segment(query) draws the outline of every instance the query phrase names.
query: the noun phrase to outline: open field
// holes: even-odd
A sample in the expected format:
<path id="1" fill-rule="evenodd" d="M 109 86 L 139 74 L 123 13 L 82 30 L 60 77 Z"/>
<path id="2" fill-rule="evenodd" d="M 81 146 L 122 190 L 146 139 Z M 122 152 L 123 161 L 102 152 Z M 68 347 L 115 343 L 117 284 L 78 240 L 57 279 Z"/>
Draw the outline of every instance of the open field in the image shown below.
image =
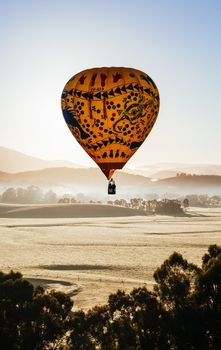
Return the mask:
<path id="1" fill-rule="evenodd" d="M 190 261 L 200 264 L 202 256 L 206 251 L 209 244 L 221 244 L 221 209 L 207 209 L 191 208 L 189 212 L 199 216 L 187 217 L 149 216 L 100 217 L 62 218 L 32 218 L 10 217 L 0 218 L 0 269 L 6 271 L 11 269 L 22 272 L 24 276 L 29 278 L 36 284 L 42 284 L 50 288 L 55 288 L 69 293 L 75 301 L 75 308 L 82 308 L 86 309 L 97 304 L 106 302 L 108 295 L 120 288 L 130 291 L 133 287 L 145 284 L 151 288 L 153 282 L 152 273 L 172 252 L 177 251 L 181 253 Z M 5 213 L 2 205 L 0 212 Z M 118 207 L 118 214 L 122 213 Z"/>

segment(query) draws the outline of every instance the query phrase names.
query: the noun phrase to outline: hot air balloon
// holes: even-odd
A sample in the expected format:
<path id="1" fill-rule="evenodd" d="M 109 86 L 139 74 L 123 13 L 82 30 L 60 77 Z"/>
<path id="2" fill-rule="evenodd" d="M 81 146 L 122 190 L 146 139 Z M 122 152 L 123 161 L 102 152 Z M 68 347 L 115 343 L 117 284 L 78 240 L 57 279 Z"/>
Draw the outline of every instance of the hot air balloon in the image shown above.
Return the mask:
<path id="1" fill-rule="evenodd" d="M 116 169 L 122 169 L 126 163 L 138 149 L 147 137 L 151 130 L 156 120 L 159 110 L 159 92 L 153 80 L 145 73 L 136 69 L 120 67 L 104 67 L 88 69 L 76 74 L 67 82 L 62 93 L 61 102 L 62 110 L 64 118 L 72 134 L 87 153 L 97 164 L 105 175 L 108 180 L 112 177 Z"/>

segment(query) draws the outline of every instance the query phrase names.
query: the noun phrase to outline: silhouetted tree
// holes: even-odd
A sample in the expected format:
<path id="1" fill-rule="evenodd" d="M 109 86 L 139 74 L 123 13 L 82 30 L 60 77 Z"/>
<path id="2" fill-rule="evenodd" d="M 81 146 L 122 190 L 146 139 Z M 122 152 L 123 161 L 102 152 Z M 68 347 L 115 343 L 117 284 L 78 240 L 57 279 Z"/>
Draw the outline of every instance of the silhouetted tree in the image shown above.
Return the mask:
<path id="1" fill-rule="evenodd" d="M 129 295 L 122 290 L 110 295 L 108 304 L 101 307 L 96 307 L 86 313 L 81 312 L 80 317 L 73 327 L 70 338 L 71 349 L 83 349 L 82 340 L 86 345 L 85 349 L 120 350 L 142 350 L 150 349 L 164 350 L 168 349 L 175 350 L 194 350 L 221 349 L 221 247 L 214 246 L 209 247 L 208 253 L 204 255 L 202 269 L 184 259 L 181 254 L 173 253 L 156 271 L 154 275 L 156 282 L 153 292 L 148 291 L 145 287 L 134 289 Z"/>
<path id="2" fill-rule="evenodd" d="M 11 272 L 7 274 L 0 272 L 0 349 L 16 349 L 28 350 L 35 349 L 46 349 L 52 344 L 59 343 L 65 335 L 68 329 L 68 325 L 70 320 L 70 312 L 73 303 L 68 296 L 62 293 L 53 291 L 47 294 L 41 287 L 34 288 L 32 284 L 22 278 L 20 273 Z"/>
<path id="3" fill-rule="evenodd" d="M 183 207 L 185 208 L 189 207 L 189 202 L 188 198 L 185 198 L 183 201 Z"/>
<path id="4" fill-rule="evenodd" d="M 168 334 L 170 338 L 171 349 L 204 349 L 203 333 L 200 328 L 199 323 L 199 318 L 192 297 L 194 293 L 195 282 L 200 270 L 200 268 L 184 259 L 181 254 L 175 252 L 155 271 L 154 276 L 156 283 L 154 290 L 156 295 L 163 307 L 163 308 L 167 310 L 168 320 L 167 326 L 169 327 Z"/>
<path id="5" fill-rule="evenodd" d="M 49 203 L 56 203 L 57 201 L 57 195 L 54 191 L 50 190 L 49 191 L 45 193 L 44 198 L 44 202 Z"/>
<path id="6" fill-rule="evenodd" d="M 156 214 L 163 215 L 181 215 L 183 214 L 183 210 L 181 207 L 181 202 L 177 200 L 175 200 L 163 199 L 165 200 L 157 201 L 155 211 Z"/>
<path id="7" fill-rule="evenodd" d="M 197 306 L 201 316 L 201 323 L 205 334 L 207 339 L 207 343 L 208 349 L 221 349 L 221 248 L 216 245 L 211 245 L 208 250 L 208 254 L 203 255 L 203 260 L 202 269 L 199 274 L 196 282 L 195 293 L 195 297 Z"/>
<path id="8" fill-rule="evenodd" d="M 26 190 L 27 189 L 23 188 L 20 187 L 16 189 L 17 195 L 16 202 L 19 203 L 23 203 L 21 204 L 27 203 L 26 194 Z"/>
<path id="9" fill-rule="evenodd" d="M 26 194 L 25 199 L 26 197 L 26 203 L 38 203 L 42 201 L 43 201 L 43 193 L 41 189 L 37 186 L 28 186 L 26 190 Z"/>
<path id="10" fill-rule="evenodd" d="M 7 203 L 16 203 L 17 199 L 17 194 L 15 189 L 13 188 L 9 188 L 5 190 L 2 195 L 2 202 Z"/>
<path id="11" fill-rule="evenodd" d="M 156 293 L 160 300 L 163 304 L 168 310 L 172 310 L 182 308 L 188 303 L 189 297 L 192 293 L 193 283 L 199 271 L 198 267 L 184 259 L 181 254 L 174 252 L 154 273 L 154 278 L 157 283 L 154 287 Z"/>
<path id="12" fill-rule="evenodd" d="M 70 336 L 70 349 L 98 349 L 113 350 L 154 349 L 169 349 L 168 339 L 166 331 L 165 320 L 165 312 L 154 295 L 145 288 L 139 288 L 133 290 L 130 294 L 120 291 L 109 296 L 109 300 L 107 305 L 93 308 L 85 314 L 81 312 L 75 313 L 77 323 L 73 323 L 73 330 Z M 86 347 L 81 346 L 83 341 Z"/>

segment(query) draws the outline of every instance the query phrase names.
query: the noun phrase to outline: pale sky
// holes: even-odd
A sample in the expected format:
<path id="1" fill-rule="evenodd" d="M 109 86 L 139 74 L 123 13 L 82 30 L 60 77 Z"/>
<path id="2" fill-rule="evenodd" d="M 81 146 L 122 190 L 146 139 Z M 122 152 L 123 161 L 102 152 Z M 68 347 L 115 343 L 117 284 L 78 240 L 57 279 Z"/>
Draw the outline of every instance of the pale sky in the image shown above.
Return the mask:
<path id="1" fill-rule="evenodd" d="M 150 75 L 158 87 L 161 99 L 161 107 L 157 122 L 148 138 L 128 163 L 128 166 L 134 167 L 144 164 L 163 162 L 208 163 L 221 163 L 221 15 L 221 1 L 217 0 L 169 0 L 165 1 L 133 0 L 94 0 L 74 1 L 39 0 L 25 1 L 21 0 L 7 1 L 0 0 L 0 33 L 1 45 L 0 66 L 1 112 L 0 145 L 18 150 L 27 154 L 47 159 L 62 159 L 89 166 L 96 165 L 75 140 L 65 124 L 60 107 L 60 98 L 64 85 L 76 73 L 87 68 L 103 66 L 122 66 L 138 68 Z"/>

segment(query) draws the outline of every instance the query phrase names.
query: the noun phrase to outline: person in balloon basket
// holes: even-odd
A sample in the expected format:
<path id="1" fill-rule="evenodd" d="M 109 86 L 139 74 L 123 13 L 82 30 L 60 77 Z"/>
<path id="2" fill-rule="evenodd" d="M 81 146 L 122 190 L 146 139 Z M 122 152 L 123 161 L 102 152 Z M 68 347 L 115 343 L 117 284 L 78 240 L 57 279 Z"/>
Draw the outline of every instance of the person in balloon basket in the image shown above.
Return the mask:
<path id="1" fill-rule="evenodd" d="M 108 194 L 116 194 L 116 185 L 113 179 L 111 178 L 108 185 Z"/>

